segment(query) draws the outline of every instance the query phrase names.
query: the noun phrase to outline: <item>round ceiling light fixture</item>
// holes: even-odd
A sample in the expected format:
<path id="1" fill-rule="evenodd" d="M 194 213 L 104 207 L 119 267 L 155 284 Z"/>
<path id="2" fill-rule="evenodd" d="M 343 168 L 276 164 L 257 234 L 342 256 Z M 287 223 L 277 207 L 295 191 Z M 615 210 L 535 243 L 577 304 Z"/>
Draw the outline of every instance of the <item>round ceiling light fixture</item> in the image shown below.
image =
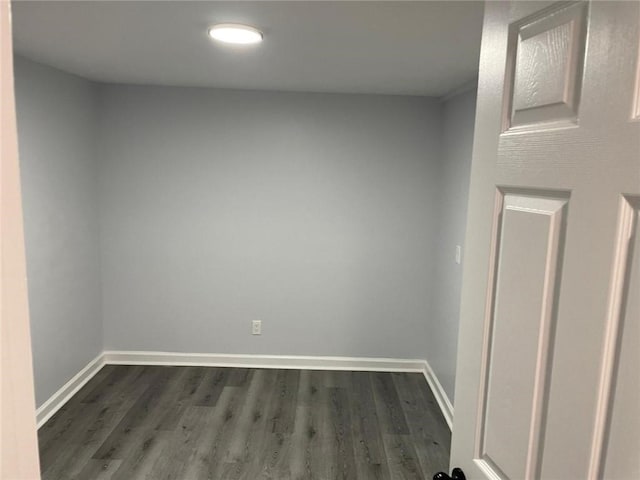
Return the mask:
<path id="1" fill-rule="evenodd" d="M 256 44 L 262 42 L 263 38 L 262 32 L 255 28 L 250 26 L 239 24 L 218 24 L 209 28 L 208 33 L 212 39 L 226 43 L 243 45 Z"/>

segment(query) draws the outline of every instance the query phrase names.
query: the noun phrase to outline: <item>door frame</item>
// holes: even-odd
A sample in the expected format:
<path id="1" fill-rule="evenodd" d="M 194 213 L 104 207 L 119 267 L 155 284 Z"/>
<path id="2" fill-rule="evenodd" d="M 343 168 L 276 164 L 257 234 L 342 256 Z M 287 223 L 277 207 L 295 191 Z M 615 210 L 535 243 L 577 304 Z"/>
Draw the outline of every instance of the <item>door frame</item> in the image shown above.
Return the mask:
<path id="1" fill-rule="evenodd" d="M 11 480 L 36 480 L 40 478 L 35 411 L 35 403 L 27 288 L 25 251 L 18 152 L 13 67 L 13 54 L 11 28 L 11 4 L 9 0 L 0 0 L 0 113 L 1 117 L 0 138 L 0 326 L 0 478 Z"/>

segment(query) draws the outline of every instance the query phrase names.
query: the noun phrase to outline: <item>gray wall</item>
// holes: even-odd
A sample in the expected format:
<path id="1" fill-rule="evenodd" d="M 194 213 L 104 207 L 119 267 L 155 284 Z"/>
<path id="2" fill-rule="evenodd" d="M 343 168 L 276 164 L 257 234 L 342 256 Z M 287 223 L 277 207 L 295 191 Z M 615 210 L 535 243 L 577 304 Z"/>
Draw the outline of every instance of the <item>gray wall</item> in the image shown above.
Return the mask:
<path id="1" fill-rule="evenodd" d="M 102 247 L 105 349 L 394 357 L 424 357 L 434 284 L 433 245 L 438 227 L 436 212 L 440 134 L 440 105 L 434 98 L 278 93 L 108 85 L 100 89 Z M 263 320 L 263 336 L 250 336 L 250 321 Z"/>
<path id="2" fill-rule="evenodd" d="M 461 276 L 462 267 L 454 263 L 455 245 L 463 242 L 476 92 L 459 95 L 446 102 L 420 97 L 275 93 L 184 88 L 99 85 L 17 57 L 16 87 L 37 404 L 41 403 L 104 349 L 426 358 L 453 400 Z M 263 336 L 250 336 L 250 321 L 263 319 Z"/>
<path id="3" fill-rule="evenodd" d="M 99 230 L 97 196 L 97 164 L 95 154 L 95 87 L 85 80 L 17 57 L 15 64 L 17 115 L 22 186 L 32 343 L 35 375 L 36 404 L 40 405 L 102 350 L 99 254 Z"/>
<path id="4" fill-rule="evenodd" d="M 440 183 L 438 230 L 436 241 L 437 254 L 434 287 L 433 313 L 429 321 L 428 347 L 425 354 L 448 396 L 453 402 L 454 394 L 462 271 L 464 263 L 464 241 L 467 213 L 468 193 L 474 130 L 476 93 L 475 89 L 456 96 L 444 102 L 442 111 L 443 145 L 441 168 L 439 173 Z M 463 246 L 462 264 L 455 264 L 455 245 Z"/>

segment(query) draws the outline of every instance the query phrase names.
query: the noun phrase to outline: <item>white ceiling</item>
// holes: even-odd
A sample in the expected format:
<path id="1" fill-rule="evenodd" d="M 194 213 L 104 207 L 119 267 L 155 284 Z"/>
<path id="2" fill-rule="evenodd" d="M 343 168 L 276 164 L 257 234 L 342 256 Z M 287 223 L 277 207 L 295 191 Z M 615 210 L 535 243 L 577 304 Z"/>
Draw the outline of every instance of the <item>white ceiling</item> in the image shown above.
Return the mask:
<path id="1" fill-rule="evenodd" d="M 13 1 L 14 48 L 19 54 L 96 81 L 124 83 L 296 91 L 427 95 L 441 96 L 476 77 L 480 45 L 483 8 L 482 2 L 357 2 L 339 1 L 301 2 L 107 1 L 80 1 L 62 2 L 49 0 L 41 2 Z M 212 42 L 207 35 L 207 27 L 213 23 L 244 22 L 264 31 L 265 41 L 257 47 L 231 47 Z"/>

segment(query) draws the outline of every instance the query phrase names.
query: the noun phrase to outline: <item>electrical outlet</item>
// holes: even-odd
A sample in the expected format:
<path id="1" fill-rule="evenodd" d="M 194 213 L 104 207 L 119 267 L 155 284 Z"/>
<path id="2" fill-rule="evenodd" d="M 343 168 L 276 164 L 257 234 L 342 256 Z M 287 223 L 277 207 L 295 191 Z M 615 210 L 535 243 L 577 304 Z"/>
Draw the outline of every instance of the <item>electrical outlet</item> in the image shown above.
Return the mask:
<path id="1" fill-rule="evenodd" d="M 456 245 L 455 254 L 455 260 L 456 264 L 461 264 L 461 245 Z"/>
<path id="2" fill-rule="evenodd" d="M 252 335 L 261 335 L 261 320 L 253 320 L 252 323 Z"/>

